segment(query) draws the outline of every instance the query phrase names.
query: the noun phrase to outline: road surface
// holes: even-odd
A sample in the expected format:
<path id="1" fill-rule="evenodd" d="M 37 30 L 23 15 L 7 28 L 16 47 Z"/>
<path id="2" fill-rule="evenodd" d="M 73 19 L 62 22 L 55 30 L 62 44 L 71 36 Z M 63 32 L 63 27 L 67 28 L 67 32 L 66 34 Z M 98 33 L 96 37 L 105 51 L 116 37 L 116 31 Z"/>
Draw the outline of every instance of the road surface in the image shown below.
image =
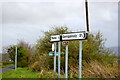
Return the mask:
<path id="1" fill-rule="evenodd" d="M 14 69 L 14 65 L 10 65 L 12 66 L 3 67 L 5 68 L 0 68 L 0 74 L 3 72 L 10 71 L 8 70 Z"/>

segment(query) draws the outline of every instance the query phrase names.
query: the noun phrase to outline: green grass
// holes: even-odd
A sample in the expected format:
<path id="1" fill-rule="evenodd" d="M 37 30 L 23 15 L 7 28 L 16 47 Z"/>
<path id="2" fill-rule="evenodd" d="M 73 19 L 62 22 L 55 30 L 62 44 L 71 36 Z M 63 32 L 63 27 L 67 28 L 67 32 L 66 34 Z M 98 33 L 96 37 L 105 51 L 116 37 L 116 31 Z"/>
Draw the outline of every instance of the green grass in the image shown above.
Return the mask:
<path id="1" fill-rule="evenodd" d="M 2 78 L 38 78 L 39 72 L 30 72 L 32 71 L 27 68 L 17 68 L 17 71 L 11 70 L 6 72 L 2 74 Z"/>
<path id="2" fill-rule="evenodd" d="M 14 65 L 14 62 L 9 62 L 3 61 L 2 63 L 1 61 L 0 68 L 3 68 L 9 66 Z"/>
<path id="3" fill-rule="evenodd" d="M 2 74 L 0 74 L 0 80 L 2 79 Z"/>
<path id="4" fill-rule="evenodd" d="M 6 65 L 0 66 L 0 68 L 2 68 L 13 65 L 15 64 L 8 64 Z"/>

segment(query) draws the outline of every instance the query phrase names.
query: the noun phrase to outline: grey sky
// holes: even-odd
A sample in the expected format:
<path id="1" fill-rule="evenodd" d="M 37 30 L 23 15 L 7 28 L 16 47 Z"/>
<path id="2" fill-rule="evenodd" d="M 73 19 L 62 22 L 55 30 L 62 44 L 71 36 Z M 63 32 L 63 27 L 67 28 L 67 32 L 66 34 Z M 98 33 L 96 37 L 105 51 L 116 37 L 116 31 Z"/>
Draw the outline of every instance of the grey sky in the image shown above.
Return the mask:
<path id="1" fill-rule="evenodd" d="M 85 18 L 84 3 L 82 2 L 73 3 L 69 2 L 65 3 L 67 2 L 38 2 L 40 3 L 34 2 L 36 3 L 30 2 L 23 3 L 21 2 L 16 2 L 18 3 L 12 2 L 10 3 L 8 2 L 2 4 L 2 27 L 2 41 L 3 39 L 2 45 L 3 47 L 6 46 L 14 44 L 17 44 L 18 40 L 23 40 L 30 43 L 31 44 L 35 44 L 37 40 L 38 39 L 43 35 L 41 31 L 46 31 L 48 30 L 55 25 L 60 26 L 66 25 L 71 30 L 73 31 L 86 30 L 85 26 Z M 104 37 L 107 38 L 106 44 L 104 44 L 108 47 L 117 46 L 118 44 L 118 3 L 116 2 L 110 2 L 112 3 L 104 2 L 91 2 L 89 3 L 90 21 L 90 29 L 92 33 L 95 33 L 99 31 L 102 32 Z"/>

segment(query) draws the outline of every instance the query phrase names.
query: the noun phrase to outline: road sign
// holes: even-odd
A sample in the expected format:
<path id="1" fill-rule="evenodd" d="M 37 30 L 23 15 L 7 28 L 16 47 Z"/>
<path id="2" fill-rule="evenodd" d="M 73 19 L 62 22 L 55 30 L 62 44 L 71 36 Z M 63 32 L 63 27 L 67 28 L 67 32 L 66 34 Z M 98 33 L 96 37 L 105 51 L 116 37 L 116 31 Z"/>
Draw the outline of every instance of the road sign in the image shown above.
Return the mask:
<path id="1" fill-rule="evenodd" d="M 60 35 L 52 35 L 51 38 L 51 42 L 61 41 L 60 40 Z"/>
<path id="2" fill-rule="evenodd" d="M 49 56 L 54 56 L 54 52 L 49 52 Z M 56 56 L 58 56 L 58 52 L 56 52 Z"/>
<path id="3" fill-rule="evenodd" d="M 53 42 L 52 47 L 52 51 L 54 51 L 55 50 L 55 46 Z"/>
<path id="4" fill-rule="evenodd" d="M 85 31 L 83 32 L 72 33 L 62 34 L 62 41 L 69 40 L 82 40 L 86 39 L 86 35 Z"/>
<path id="5" fill-rule="evenodd" d="M 67 41 L 63 41 L 62 45 L 63 44 L 64 45 L 68 45 L 69 42 Z"/>

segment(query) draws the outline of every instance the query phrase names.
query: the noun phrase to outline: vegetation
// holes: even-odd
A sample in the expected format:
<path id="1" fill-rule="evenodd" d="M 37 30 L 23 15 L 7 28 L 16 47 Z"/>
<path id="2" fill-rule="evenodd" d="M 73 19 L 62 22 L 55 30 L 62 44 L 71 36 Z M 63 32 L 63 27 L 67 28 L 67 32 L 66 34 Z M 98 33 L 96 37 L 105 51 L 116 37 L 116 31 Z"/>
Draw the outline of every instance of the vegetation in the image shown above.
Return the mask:
<path id="1" fill-rule="evenodd" d="M 2 61 L 9 61 L 10 59 L 9 54 L 5 53 L 4 52 L 1 56 Z"/>
<path id="2" fill-rule="evenodd" d="M 14 62 L 10 61 L 12 62 L 3 61 L 2 64 L 1 68 L 2 66 L 2 68 L 12 65 L 14 65 Z"/>
<path id="3" fill-rule="evenodd" d="M 117 58 L 116 57 L 111 50 L 106 49 L 104 46 L 105 40 L 100 32 L 96 33 L 98 34 L 90 34 L 88 35 L 88 39 L 83 41 L 83 58 L 82 56 L 83 64 L 83 72 L 85 72 L 86 73 L 86 70 L 91 71 L 87 74 L 86 74 L 83 73 L 83 77 L 86 78 L 103 78 L 107 77 L 112 78 L 118 76 L 117 74 L 118 70 L 116 66 L 118 64 L 115 64 L 115 66 L 111 66 L 109 65 L 114 65 L 114 62 L 116 62 Z M 58 28 L 54 28 L 46 32 L 44 32 L 44 36 L 38 40 L 36 47 L 35 45 L 36 50 L 35 55 L 33 57 L 32 62 L 30 68 L 34 71 L 39 71 L 44 70 L 44 71 L 48 70 L 53 70 L 53 57 L 47 55 L 51 51 L 51 47 L 52 43 L 50 41 L 50 36 L 54 34 L 60 34 L 70 32 L 67 27 L 56 27 Z M 79 50 L 79 41 L 69 41 L 69 68 L 68 66 L 69 71 L 69 75 L 70 77 L 74 77 L 78 78 L 78 60 L 79 54 L 78 56 Z M 65 46 L 62 46 L 61 53 L 61 74 L 64 75 L 65 63 Z M 96 66 L 96 70 L 95 72 L 91 66 L 93 66 L 93 63 L 95 63 L 94 65 Z M 101 70 L 98 71 L 98 66 Z M 103 71 L 102 69 L 104 66 L 104 72 L 101 71 Z M 111 71 L 106 73 L 107 72 L 105 70 Z M 91 73 L 94 73 L 92 76 Z M 107 76 L 108 75 L 113 75 L 111 76 Z M 102 75 L 106 75 L 106 76 L 102 76 Z M 115 69 L 112 68 L 115 67 Z M 89 70 L 87 69 L 88 67 L 89 69 Z M 112 69 L 114 70 L 111 70 Z"/>
<path id="4" fill-rule="evenodd" d="M 31 54 L 31 47 L 26 43 L 22 41 L 20 42 L 18 42 L 20 43 L 16 46 L 15 45 L 8 47 L 7 52 L 12 60 L 12 61 L 16 62 L 15 61 L 16 47 L 17 47 L 17 55 L 18 59 L 17 57 L 18 65 L 20 67 L 28 67 Z"/>
<path id="5" fill-rule="evenodd" d="M 6 72 L 2 74 L 2 78 L 38 78 L 39 72 L 30 72 L 32 71 L 27 68 L 17 68 L 17 71 L 11 70 Z"/>
<path id="6" fill-rule="evenodd" d="M 88 34 L 88 38 L 87 40 L 83 40 L 82 61 L 82 77 L 85 78 L 118 78 L 118 69 L 117 58 L 113 53 L 112 51 L 104 47 L 105 40 L 100 32 L 99 32 L 95 34 L 90 33 Z M 57 74 L 54 74 L 53 71 L 53 56 L 49 56 L 48 53 L 51 52 L 51 47 L 52 43 L 50 41 L 50 36 L 54 34 L 61 34 L 66 33 L 71 31 L 66 27 L 55 27 L 57 28 L 52 28 L 51 30 L 44 32 L 43 31 L 44 35 L 42 38 L 38 39 L 37 43 L 34 47 L 34 52 L 32 49 L 28 44 L 22 41 L 17 45 L 18 49 L 18 66 L 23 67 L 29 67 L 30 71 L 34 71 L 33 72 L 29 74 L 32 76 L 27 76 L 30 78 L 33 76 L 31 74 L 35 73 L 34 77 L 45 78 L 57 78 Z M 69 72 L 69 78 L 78 78 L 78 72 L 79 48 L 79 41 L 75 40 L 77 41 L 69 41 L 69 62 L 68 66 Z M 64 78 L 65 66 L 65 46 L 62 45 L 61 54 L 61 78 Z M 15 47 L 17 46 L 10 46 L 8 49 L 8 53 L 10 54 L 10 58 L 14 61 L 15 51 Z M 27 68 L 18 68 L 18 71 L 13 75 L 16 75 L 15 77 L 21 77 L 21 78 L 25 77 L 23 74 L 26 74 L 23 72 L 19 72 L 19 70 L 27 72 Z M 3 74 L 4 76 L 5 77 L 12 72 L 12 70 L 9 72 L 7 72 Z M 42 72 L 42 76 L 39 75 L 41 74 L 38 74 Z M 22 76 L 18 76 L 15 74 L 18 74 Z M 12 75 L 8 77 L 13 77 Z M 29 69 L 28 72 L 29 73 Z M 58 45 L 57 46 L 58 48 Z M 17 73 L 18 72 L 20 73 Z"/>

